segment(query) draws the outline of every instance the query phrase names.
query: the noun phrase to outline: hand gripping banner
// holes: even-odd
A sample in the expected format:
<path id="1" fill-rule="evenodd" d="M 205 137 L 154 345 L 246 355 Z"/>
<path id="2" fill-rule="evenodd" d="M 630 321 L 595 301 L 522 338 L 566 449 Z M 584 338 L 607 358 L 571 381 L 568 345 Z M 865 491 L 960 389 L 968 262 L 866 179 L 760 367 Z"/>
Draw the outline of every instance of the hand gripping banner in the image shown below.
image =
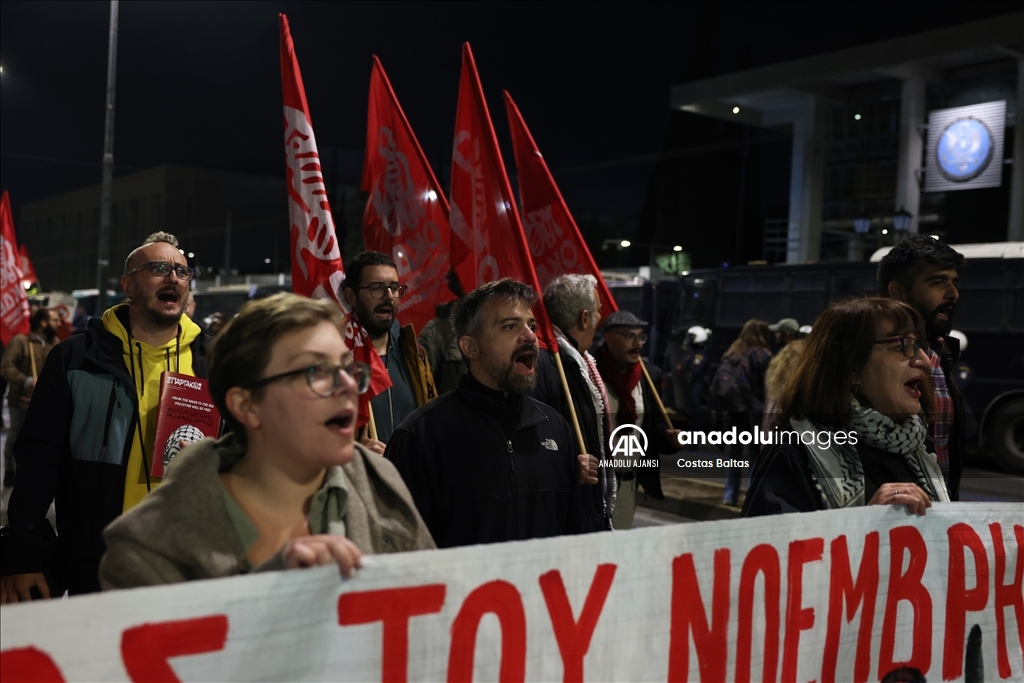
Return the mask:
<path id="1" fill-rule="evenodd" d="M 342 582 L 336 567 L 294 570 L 0 607 L 0 675 L 4 680 L 359 681 L 776 681 L 780 682 L 963 681 L 970 683 L 1024 680 L 1024 536 L 1019 503 L 936 503 L 920 518 L 897 506 L 883 506 L 680 525 L 371 557 L 356 577 Z"/>
<path id="2" fill-rule="evenodd" d="M 375 56 L 371 73 L 367 125 L 367 142 L 361 189 L 370 195 L 363 217 L 363 235 L 366 248 L 388 254 L 395 261 L 400 280 L 409 290 L 398 306 L 402 323 L 412 323 L 417 331 L 435 317 L 435 306 L 450 300 L 453 296 L 445 286 L 445 277 L 450 266 L 449 249 L 449 205 L 408 121 L 379 59 Z"/>

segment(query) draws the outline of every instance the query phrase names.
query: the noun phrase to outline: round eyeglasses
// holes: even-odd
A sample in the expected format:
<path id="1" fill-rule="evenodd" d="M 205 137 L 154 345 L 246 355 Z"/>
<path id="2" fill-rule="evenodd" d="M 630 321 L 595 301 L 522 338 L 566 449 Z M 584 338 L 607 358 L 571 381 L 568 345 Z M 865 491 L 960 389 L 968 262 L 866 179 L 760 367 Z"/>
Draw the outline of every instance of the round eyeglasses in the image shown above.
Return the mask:
<path id="1" fill-rule="evenodd" d="M 646 343 L 649 337 L 646 333 L 640 333 L 617 330 L 613 330 L 605 333 L 617 334 L 622 337 L 624 337 L 630 344 L 638 341 L 642 344 Z"/>
<path id="2" fill-rule="evenodd" d="M 872 343 L 877 344 L 883 344 L 896 342 L 900 343 L 897 349 L 906 357 L 911 359 L 916 358 L 918 354 L 923 348 L 923 343 L 915 338 L 900 336 L 879 340 Z"/>
<path id="3" fill-rule="evenodd" d="M 154 277 L 165 277 L 173 271 L 179 280 L 190 281 L 195 276 L 195 271 L 186 265 L 178 265 L 165 262 L 147 262 L 125 273 L 125 275 L 131 275 L 143 269 L 147 268 Z"/>
<path id="4" fill-rule="evenodd" d="M 359 289 L 364 289 L 368 290 L 373 298 L 382 299 L 385 291 L 390 292 L 394 298 L 400 298 L 404 296 L 407 291 L 407 286 L 395 283 L 391 284 L 376 282 L 368 285 L 359 287 Z"/>
<path id="5" fill-rule="evenodd" d="M 279 380 L 299 376 L 305 376 L 307 383 L 312 391 L 319 396 L 325 398 L 335 395 L 342 385 L 342 371 L 356 382 L 358 395 L 365 393 L 369 387 L 371 370 L 368 364 L 357 361 L 353 361 L 347 365 L 338 365 L 320 364 L 275 375 L 261 379 L 250 385 L 249 389 L 255 389 Z"/>

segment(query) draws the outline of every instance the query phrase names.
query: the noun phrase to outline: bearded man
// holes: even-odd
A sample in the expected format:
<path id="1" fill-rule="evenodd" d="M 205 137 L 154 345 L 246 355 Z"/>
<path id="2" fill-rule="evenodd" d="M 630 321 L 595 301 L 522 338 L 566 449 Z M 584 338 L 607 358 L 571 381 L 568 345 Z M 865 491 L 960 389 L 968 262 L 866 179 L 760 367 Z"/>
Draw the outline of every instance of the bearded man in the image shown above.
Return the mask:
<path id="1" fill-rule="evenodd" d="M 105 550 L 102 531 L 116 517 L 138 504 L 160 481 L 150 475 L 162 372 L 167 371 L 206 377 L 206 340 L 199 327 L 183 314 L 194 270 L 188 266 L 174 236 L 160 231 L 151 235 L 128 256 L 120 283 L 128 299 L 91 320 L 85 332 L 61 342 L 46 359 L 14 450 L 18 474 L 9 507 L 9 525 L 2 536 L 0 602 L 7 603 L 60 596 L 66 588 L 71 595 L 99 591 L 98 566 Z M 52 501 L 56 504 L 57 538 L 45 517 Z"/>
<path id="2" fill-rule="evenodd" d="M 880 262 L 877 277 L 880 295 L 897 299 L 914 307 L 925 320 L 928 345 L 926 352 L 931 363 L 931 375 L 935 398 L 936 417 L 929 426 L 929 436 L 933 443 L 928 452 L 935 452 L 952 501 L 958 500 L 966 443 L 963 399 L 950 375 L 960 358 L 959 340 L 950 336 L 954 312 L 959 298 L 957 269 L 965 264 L 965 257 L 943 242 L 928 235 L 912 235 L 895 246 Z"/>
<path id="3" fill-rule="evenodd" d="M 556 410 L 526 395 L 535 387 L 538 354 L 536 320 L 531 310 L 538 296 L 531 286 L 506 278 L 481 286 L 455 303 L 450 316 L 467 371 L 457 388 L 415 411 L 392 435 L 384 455 L 398 468 L 439 548 L 581 533 L 588 528 L 578 483 L 577 450 L 570 426 Z"/>
<path id="4" fill-rule="evenodd" d="M 424 349 L 418 344 L 416 332 L 411 324 L 402 326 L 397 317 L 401 298 L 407 293 L 407 287 L 399 282 L 396 264 L 390 256 L 381 252 L 367 251 L 359 254 L 348 265 L 341 293 L 351 308 L 354 319 L 365 329 L 391 380 L 392 386 L 374 397 L 370 401 L 377 433 L 376 440 L 364 436 L 359 441 L 377 453 L 382 453 L 393 432 L 408 415 L 437 395 L 431 370 Z"/>

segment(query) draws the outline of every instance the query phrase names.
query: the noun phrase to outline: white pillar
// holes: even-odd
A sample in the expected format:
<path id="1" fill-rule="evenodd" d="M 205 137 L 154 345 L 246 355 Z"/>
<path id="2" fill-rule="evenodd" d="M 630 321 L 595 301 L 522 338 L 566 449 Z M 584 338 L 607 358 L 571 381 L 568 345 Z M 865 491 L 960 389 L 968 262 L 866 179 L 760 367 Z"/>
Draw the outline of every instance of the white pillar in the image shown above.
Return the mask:
<path id="1" fill-rule="evenodd" d="M 926 81 L 919 77 L 903 79 L 900 118 L 900 130 L 896 193 L 894 210 L 904 210 L 913 215 L 909 231 L 911 235 L 919 232 L 920 195 L 923 142 L 921 130 L 925 122 L 926 96 Z"/>
<path id="2" fill-rule="evenodd" d="M 787 263 L 815 262 L 820 256 L 822 225 L 825 146 L 825 133 L 828 120 L 828 109 L 821 97 L 809 96 L 806 104 L 798 111 L 793 120 L 793 138 L 787 254 Z"/>
<path id="3" fill-rule="evenodd" d="M 1024 241 L 1024 60 L 1018 60 L 1017 89 L 1013 157 L 1013 162 L 1011 170 L 1010 205 L 1007 241 Z"/>

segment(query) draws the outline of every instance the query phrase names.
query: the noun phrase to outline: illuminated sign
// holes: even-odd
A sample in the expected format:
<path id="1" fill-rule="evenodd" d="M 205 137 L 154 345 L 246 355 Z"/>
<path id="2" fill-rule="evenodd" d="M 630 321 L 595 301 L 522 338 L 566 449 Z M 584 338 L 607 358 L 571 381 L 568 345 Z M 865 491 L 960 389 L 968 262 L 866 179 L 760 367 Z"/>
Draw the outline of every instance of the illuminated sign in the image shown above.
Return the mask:
<path id="1" fill-rule="evenodd" d="M 1002 182 L 1002 166 L 1006 105 L 1005 100 L 963 107 L 931 111 L 929 118 L 924 191 L 935 192 L 1000 186 Z"/>

